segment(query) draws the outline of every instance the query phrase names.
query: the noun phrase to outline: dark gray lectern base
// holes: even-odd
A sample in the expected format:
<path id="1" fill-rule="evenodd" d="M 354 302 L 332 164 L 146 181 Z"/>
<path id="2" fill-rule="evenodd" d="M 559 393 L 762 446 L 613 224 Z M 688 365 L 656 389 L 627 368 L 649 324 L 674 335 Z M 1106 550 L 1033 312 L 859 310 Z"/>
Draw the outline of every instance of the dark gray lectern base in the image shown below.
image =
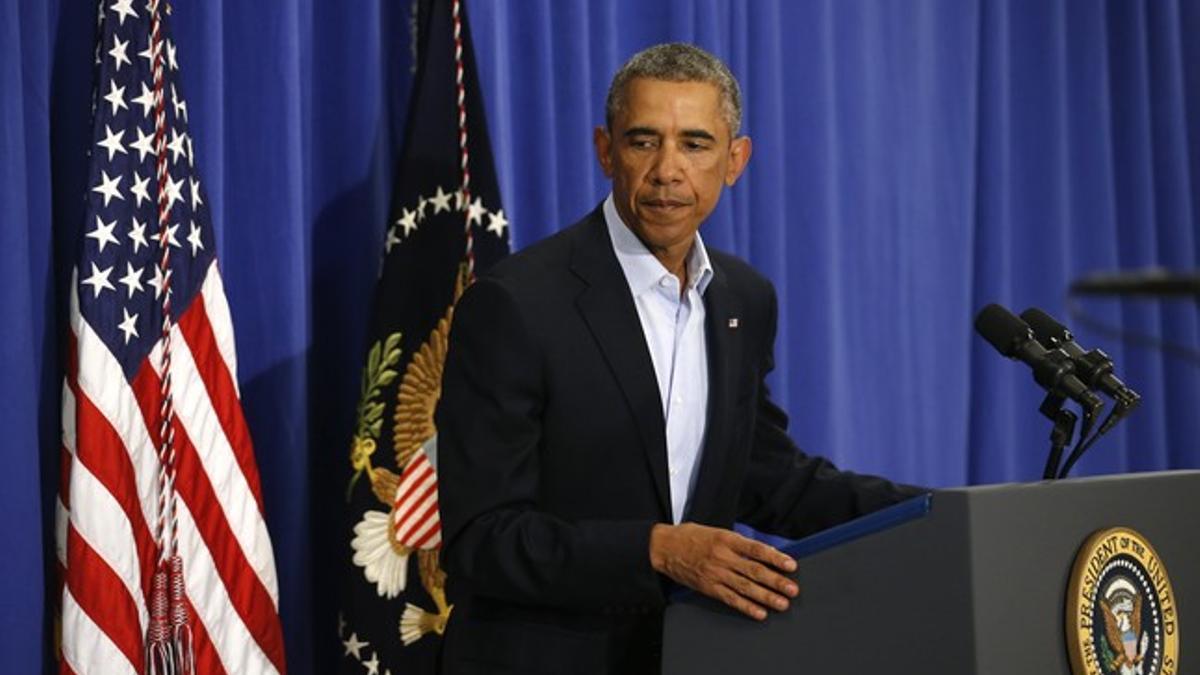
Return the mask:
<path id="1" fill-rule="evenodd" d="M 671 604 L 665 618 L 663 675 L 788 673 L 834 675 L 875 674 L 1070 674 L 1064 630 L 1066 589 L 1076 553 L 1092 531 L 1124 525 L 1142 533 L 1157 550 L 1172 580 L 1179 614 L 1181 673 L 1200 673 L 1200 471 L 1183 471 L 1026 484 L 973 487 L 936 492 L 928 515 L 800 559 L 799 581 L 803 593 L 788 611 L 759 624 L 695 594 Z"/>

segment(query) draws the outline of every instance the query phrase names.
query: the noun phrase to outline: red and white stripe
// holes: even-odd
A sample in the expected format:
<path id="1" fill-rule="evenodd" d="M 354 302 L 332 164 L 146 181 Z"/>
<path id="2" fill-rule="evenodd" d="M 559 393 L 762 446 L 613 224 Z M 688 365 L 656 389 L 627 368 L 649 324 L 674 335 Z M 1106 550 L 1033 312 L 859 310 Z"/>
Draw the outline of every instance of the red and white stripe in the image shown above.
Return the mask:
<path id="1" fill-rule="evenodd" d="M 436 549 L 441 543 L 440 515 L 438 511 L 437 480 L 436 471 L 424 450 L 419 450 L 409 462 L 402 475 L 397 488 L 393 512 L 393 525 L 397 542 L 412 549 Z"/>
<path id="2" fill-rule="evenodd" d="M 157 562 L 153 528 L 157 519 L 161 390 L 160 353 L 151 353 L 130 383 L 116 360 L 83 317 L 74 291 L 71 300 L 71 358 L 63 393 L 63 476 L 57 508 L 57 551 L 64 582 L 62 593 L 62 673 L 143 673 L 149 584 Z M 232 328 L 217 265 L 211 264 L 202 289 L 171 331 L 173 357 L 170 364 L 175 413 L 173 423 L 178 495 L 178 551 L 185 561 L 185 589 L 193 620 L 197 673 L 285 673 L 284 648 L 278 613 L 278 589 L 272 548 L 263 517 L 259 477 L 237 390 Z"/>

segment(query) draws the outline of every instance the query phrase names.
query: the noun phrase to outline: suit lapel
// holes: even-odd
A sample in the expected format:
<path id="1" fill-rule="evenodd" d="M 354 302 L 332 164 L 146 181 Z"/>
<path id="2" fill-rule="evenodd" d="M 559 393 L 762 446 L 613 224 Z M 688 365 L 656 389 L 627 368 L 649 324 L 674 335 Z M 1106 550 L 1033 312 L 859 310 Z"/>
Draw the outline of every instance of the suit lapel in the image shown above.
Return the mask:
<path id="1" fill-rule="evenodd" d="M 704 295 L 706 314 L 705 324 L 709 370 L 708 387 L 707 423 L 699 471 L 686 514 L 688 520 L 705 522 L 709 515 L 705 508 L 712 505 L 723 479 L 725 463 L 729 453 L 731 411 L 736 383 L 735 365 L 740 354 L 740 303 L 730 288 L 725 275 L 714 259 L 714 275 Z"/>
<path id="2" fill-rule="evenodd" d="M 661 509 L 669 517 L 671 513 L 667 468 L 666 438 L 661 399 L 652 360 L 647 347 L 639 318 L 623 273 L 613 251 L 601 210 L 597 209 L 589 217 L 576 242 L 572 255 L 572 270 L 588 285 L 577 298 L 576 303 L 621 388 L 642 440 Z"/>

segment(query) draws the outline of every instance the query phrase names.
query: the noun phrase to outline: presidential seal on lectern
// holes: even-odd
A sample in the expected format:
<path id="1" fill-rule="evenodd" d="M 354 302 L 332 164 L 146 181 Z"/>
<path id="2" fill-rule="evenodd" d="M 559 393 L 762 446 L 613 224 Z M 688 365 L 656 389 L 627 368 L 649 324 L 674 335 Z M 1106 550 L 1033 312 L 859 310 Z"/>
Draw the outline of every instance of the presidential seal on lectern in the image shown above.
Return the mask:
<path id="1" fill-rule="evenodd" d="M 1066 620 L 1066 636 L 1072 671 L 1075 675 L 1176 675 L 1178 667 L 1179 619 L 1171 584 L 1165 565 L 1145 537 L 1130 528 L 1115 527 L 1094 532 L 1084 543 L 1076 557 L 1068 586 Z"/>

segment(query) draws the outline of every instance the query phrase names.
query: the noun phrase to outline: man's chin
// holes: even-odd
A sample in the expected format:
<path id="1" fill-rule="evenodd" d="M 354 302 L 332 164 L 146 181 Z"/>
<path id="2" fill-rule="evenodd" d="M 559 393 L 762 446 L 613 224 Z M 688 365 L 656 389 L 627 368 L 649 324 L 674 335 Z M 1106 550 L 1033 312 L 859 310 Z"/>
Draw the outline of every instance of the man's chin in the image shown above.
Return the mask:
<path id="1" fill-rule="evenodd" d="M 671 230 L 683 230 L 692 229 L 694 208 L 687 206 L 678 206 L 680 207 L 661 208 L 663 207 L 649 208 L 643 207 L 638 210 L 637 215 L 640 221 L 649 227 L 666 231 Z"/>
<path id="2" fill-rule="evenodd" d="M 674 220 L 664 221 L 658 221 L 650 219 L 642 219 L 640 223 L 640 227 L 637 233 L 639 237 L 647 247 L 653 250 L 667 249 L 686 242 L 691 243 L 695 230 L 685 221 Z"/>

